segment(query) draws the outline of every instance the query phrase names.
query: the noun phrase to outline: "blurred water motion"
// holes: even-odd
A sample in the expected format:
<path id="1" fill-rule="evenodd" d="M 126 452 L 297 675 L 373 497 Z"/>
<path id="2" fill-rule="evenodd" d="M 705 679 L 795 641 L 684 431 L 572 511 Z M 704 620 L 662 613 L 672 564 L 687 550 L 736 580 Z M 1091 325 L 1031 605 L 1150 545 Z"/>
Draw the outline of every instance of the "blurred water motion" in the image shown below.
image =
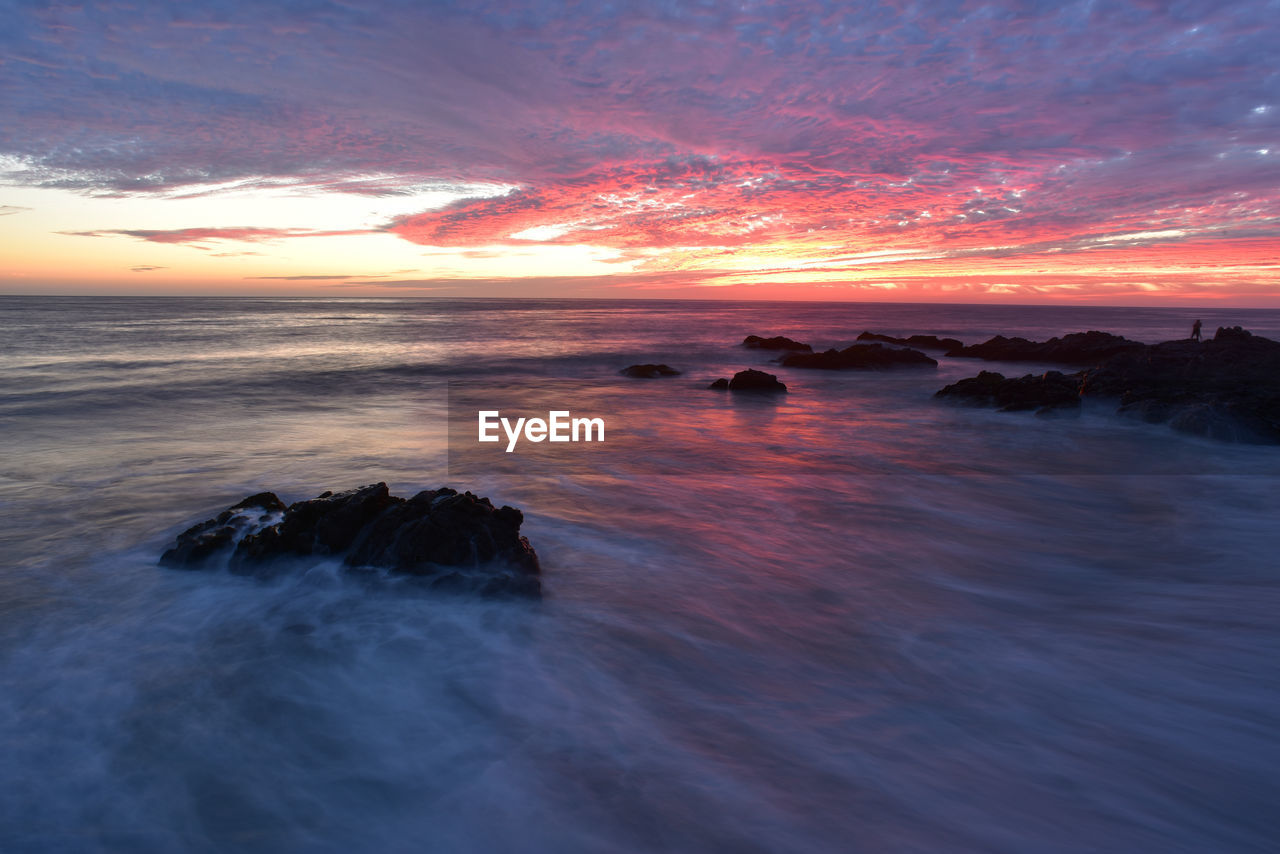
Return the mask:
<path id="1" fill-rule="evenodd" d="M 983 339 L 997 333 L 1038 338 L 1096 327 L 1148 341 L 1184 336 L 1194 315 L 1280 338 L 1278 312 L 933 306 L 356 300 L 121 300 L 0 298 L 0 786 L 0 847 L 5 850 L 880 851 L 1268 851 L 1280 836 L 1280 709 L 1277 449 L 1218 445 L 1096 411 L 1065 421 L 936 406 L 931 392 L 988 364 L 943 362 L 938 371 L 856 374 L 786 372 L 736 345 L 746 334 L 784 334 L 822 347 L 849 343 L 862 329 Z M 154 561 L 176 530 L 262 488 L 294 500 L 379 479 L 400 494 L 448 483 L 521 507 L 544 566 L 547 599 L 535 606 L 362 588 L 326 561 L 269 586 L 224 574 L 164 572 Z M 449 451 L 450 385 L 476 395 L 511 388 L 531 407 L 560 394 L 571 408 L 618 413 L 619 446 L 600 456 L 560 448 L 509 468 L 477 466 Z M 791 392 L 771 402 L 706 391 L 706 383 L 749 366 L 781 374 Z M 616 371 L 635 362 L 667 362 L 685 373 L 659 381 L 621 378 Z"/>

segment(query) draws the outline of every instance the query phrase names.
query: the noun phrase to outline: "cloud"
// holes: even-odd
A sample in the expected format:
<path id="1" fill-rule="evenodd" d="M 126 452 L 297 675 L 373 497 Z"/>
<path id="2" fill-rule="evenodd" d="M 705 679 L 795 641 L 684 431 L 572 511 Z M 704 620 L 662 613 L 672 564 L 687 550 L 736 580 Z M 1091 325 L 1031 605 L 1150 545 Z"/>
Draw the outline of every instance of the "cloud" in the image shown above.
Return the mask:
<path id="1" fill-rule="evenodd" d="M 352 230 L 330 231 L 310 229 L 292 228 L 222 227 L 196 227 L 169 230 L 115 229 L 63 233 L 72 236 L 94 237 L 125 236 L 154 243 L 191 245 L 197 248 L 208 248 L 200 245 L 212 241 L 226 241 L 255 243 L 302 237 L 328 237 L 371 233 L 367 230 Z"/>
<path id="2" fill-rule="evenodd" d="M 14 215 L 31 209 L 27 207 L 8 205 L 0 205 L 0 216 Z"/>
<path id="3" fill-rule="evenodd" d="M 150 265 L 138 265 L 130 268 L 131 272 L 139 273 L 150 272 L 158 270 L 168 269 L 167 267 Z"/>
<path id="4" fill-rule="evenodd" d="M 420 245 L 480 253 L 547 244 L 609 247 L 650 268 L 689 269 L 728 253 L 819 265 L 839 254 L 889 247 L 934 252 L 948 262 L 1015 251 L 1090 254 L 1105 235 L 1177 231 L 1245 241 L 1259 231 L 1280 237 L 1280 78 L 1274 74 L 1274 3 L 1158 4 L 1091 2 L 907 3 L 588 4 L 487 2 L 431 4 L 315 2 L 265 5 L 215 0 L 207 4 L 28 6 L 12 10 L 0 39 L 0 182 L 95 194 L 175 198 L 265 187 L 388 198 L 436 188 L 509 187 L 385 222 L 385 231 Z M 219 226 L 173 230 L 111 229 L 83 233 L 195 246 L 355 233 Z"/>

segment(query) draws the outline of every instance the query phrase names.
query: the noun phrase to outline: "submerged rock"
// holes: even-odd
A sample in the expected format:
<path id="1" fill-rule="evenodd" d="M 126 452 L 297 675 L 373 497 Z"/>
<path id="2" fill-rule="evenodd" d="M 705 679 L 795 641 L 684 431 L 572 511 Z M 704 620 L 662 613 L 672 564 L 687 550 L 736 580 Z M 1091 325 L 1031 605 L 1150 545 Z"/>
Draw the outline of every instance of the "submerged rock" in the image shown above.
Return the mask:
<path id="1" fill-rule="evenodd" d="M 431 578 L 433 586 L 467 589 L 486 595 L 540 596 L 538 557 L 525 537 L 518 535 L 524 517 L 520 510 L 507 506 L 496 508 L 488 499 L 446 488 L 421 492 L 409 499 L 391 496 L 384 482 L 340 493 L 326 492 L 316 498 L 286 506 L 272 492 L 256 495 L 181 533 L 159 561 L 164 566 L 192 569 L 210 567 L 213 555 L 230 552 L 229 566 L 233 573 L 268 577 L 288 569 L 290 558 L 313 556 L 342 556 L 344 564 L 352 570 L 377 568 Z"/>
<path id="2" fill-rule="evenodd" d="M 710 384 L 709 388 L 719 390 L 761 392 L 786 392 L 786 385 L 778 380 L 776 376 L 765 372 L 753 369 L 748 369 L 735 374 L 731 380 L 722 378 L 717 380 Z"/>
<path id="3" fill-rule="evenodd" d="M 949 351 L 963 348 L 963 343 L 957 339 L 951 338 L 940 338 L 934 335 L 912 335 L 906 338 L 901 338 L 865 331 L 858 336 L 856 340 L 861 341 L 881 342 L 925 349 L 935 349 Z"/>
<path id="4" fill-rule="evenodd" d="M 1098 331 L 1089 331 L 1052 338 L 1042 343 L 1019 337 L 1008 338 L 998 335 L 983 343 L 954 349 L 945 353 L 949 357 L 975 358 L 1000 361 L 1029 361 L 1076 365 L 1096 365 L 1117 354 L 1143 350 L 1147 345 L 1120 336 Z"/>
<path id="5" fill-rule="evenodd" d="M 1051 371 L 1039 376 L 1029 375 L 1018 378 L 1007 378 L 996 372 L 983 371 L 976 377 L 963 379 L 936 392 L 935 397 L 953 400 L 979 406 L 995 406 L 1001 411 L 1036 410 L 1037 415 L 1080 410 L 1080 388 L 1082 374 L 1065 375 L 1057 371 Z"/>
<path id="6" fill-rule="evenodd" d="M 634 378 L 655 378 L 680 375 L 682 372 L 665 364 L 639 364 L 626 367 L 619 372 L 621 375 Z"/>
<path id="7" fill-rule="evenodd" d="M 862 369 L 867 370 L 879 370 L 902 367 L 937 367 L 937 362 L 925 354 L 913 349 L 886 346 L 876 343 L 872 344 L 855 344 L 839 351 L 832 349 L 819 353 L 796 353 L 785 356 L 780 363 L 784 367 L 834 370 Z"/>
<path id="8" fill-rule="evenodd" d="M 777 336 L 766 338 L 754 335 L 748 335 L 742 342 L 743 346 L 753 349 L 812 352 L 811 345 L 793 340 L 784 336 Z"/>

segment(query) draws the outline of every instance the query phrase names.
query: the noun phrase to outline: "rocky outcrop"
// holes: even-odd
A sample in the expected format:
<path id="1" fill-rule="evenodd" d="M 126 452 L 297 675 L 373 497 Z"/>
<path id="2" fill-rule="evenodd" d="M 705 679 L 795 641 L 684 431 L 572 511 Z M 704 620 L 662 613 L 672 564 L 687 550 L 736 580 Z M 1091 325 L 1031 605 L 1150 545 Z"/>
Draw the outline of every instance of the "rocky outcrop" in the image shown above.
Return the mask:
<path id="1" fill-rule="evenodd" d="M 1040 376 L 1030 375 L 1016 379 L 985 371 L 940 390 L 936 397 L 1001 408 L 1006 411 L 1033 409 L 1041 413 L 1079 408 L 1081 399 L 1116 399 L 1120 412 L 1153 423 L 1168 423 L 1174 430 L 1226 441 L 1280 444 L 1280 342 L 1253 335 L 1238 327 L 1218 329 L 1213 339 L 1203 342 L 1186 339 L 1150 345 L 1128 342 L 1095 367 L 1071 375 L 1052 371 Z"/>
<path id="2" fill-rule="evenodd" d="M 856 344 L 839 351 L 832 349 L 819 353 L 793 353 L 782 358 L 780 362 L 783 367 L 835 370 L 861 369 L 866 370 L 881 370 L 902 367 L 937 367 L 937 362 L 925 354 L 913 349 L 886 346 L 877 344 Z"/>
<path id="3" fill-rule="evenodd" d="M 735 374 L 731 380 L 722 378 L 715 381 L 709 386 L 710 389 L 736 391 L 734 392 L 786 392 L 787 388 L 776 376 L 765 372 L 753 369 L 748 369 Z"/>
<path id="4" fill-rule="evenodd" d="M 1083 366 L 1097 365 L 1118 354 L 1143 350 L 1146 345 L 1120 336 L 1098 331 L 1089 331 L 1052 338 L 1042 343 L 1019 337 L 1008 338 L 998 335 L 983 343 L 954 349 L 945 353 L 949 357 L 976 358 L 995 361 L 1028 361 Z"/>
<path id="5" fill-rule="evenodd" d="M 1213 339 L 1201 343 L 1190 339 L 1165 342 L 1118 355 L 1085 374 L 1082 389 L 1086 396 L 1118 398 L 1121 412 L 1154 423 L 1167 422 L 1176 430 L 1222 440 L 1255 443 L 1280 443 L 1280 342 L 1254 335 L 1238 327 L 1218 329 Z"/>
<path id="6" fill-rule="evenodd" d="M 783 336 L 777 336 L 766 338 L 754 335 L 748 335 L 742 342 L 743 346 L 753 349 L 784 351 L 812 352 L 812 346 Z"/>
<path id="7" fill-rule="evenodd" d="M 913 335 L 905 338 L 901 338 L 865 331 L 857 337 L 856 341 L 881 342 L 924 349 L 933 349 L 947 351 L 957 350 L 963 348 L 963 343 L 957 339 L 951 338 L 942 338 L 932 335 Z"/>
<path id="8" fill-rule="evenodd" d="M 540 596 L 539 561 L 527 539 L 518 534 L 524 518 L 520 510 L 507 506 L 496 508 L 488 499 L 446 488 L 421 492 L 409 499 L 390 496 L 385 482 L 340 493 L 326 492 L 316 498 L 286 506 L 273 493 L 261 493 L 232 506 L 218 516 L 184 531 L 161 557 L 161 565 L 178 568 L 199 569 L 215 565 L 212 557 L 229 554 L 228 567 L 237 574 L 271 577 L 290 568 L 290 559 L 312 556 L 340 556 L 351 570 L 380 569 L 426 577 L 434 587 L 469 590 L 486 595 Z"/>
<path id="9" fill-rule="evenodd" d="M 996 372 L 983 371 L 976 377 L 961 380 L 938 391 L 935 397 L 978 406 L 995 406 L 1001 411 L 1017 411 L 1034 410 L 1039 414 L 1079 411 L 1082 373 L 1066 375 L 1054 370 L 1039 376 L 1029 375 L 1018 378 L 1007 378 Z"/>
<path id="10" fill-rule="evenodd" d="M 639 364 L 629 366 L 623 369 L 619 373 L 624 376 L 635 378 L 655 378 L 681 375 L 680 371 L 665 364 Z"/>
<path id="11" fill-rule="evenodd" d="M 179 535 L 174 545 L 161 556 L 161 565 L 176 567 L 198 567 L 216 554 L 236 544 L 245 534 L 281 520 L 287 506 L 273 493 L 264 492 L 250 496 L 225 510 L 213 518 L 193 526 Z"/>

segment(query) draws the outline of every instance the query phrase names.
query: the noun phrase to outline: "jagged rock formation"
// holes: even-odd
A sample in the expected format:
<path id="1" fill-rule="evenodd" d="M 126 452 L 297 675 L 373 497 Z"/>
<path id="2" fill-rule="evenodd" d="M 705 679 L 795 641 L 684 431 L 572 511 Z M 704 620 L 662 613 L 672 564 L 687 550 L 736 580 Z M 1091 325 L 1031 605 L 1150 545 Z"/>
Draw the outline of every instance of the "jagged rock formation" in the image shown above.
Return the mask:
<path id="1" fill-rule="evenodd" d="M 936 397 L 998 407 L 1004 410 L 1034 409 L 1045 411 L 1078 407 L 1080 399 L 1115 399 L 1120 413 L 1155 423 L 1167 423 L 1175 430 L 1227 441 L 1280 444 L 1280 343 L 1234 327 L 1218 329 L 1213 339 L 1202 342 L 1189 339 L 1146 345 L 1103 333 L 1089 333 L 1098 353 L 1109 345 L 1118 349 L 1090 369 L 1067 375 L 1056 372 L 1010 379 L 988 371 L 943 388 Z M 1070 335 L 1052 341 L 1085 340 Z"/>
<path id="2" fill-rule="evenodd" d="M 184 531 L 160 558 L 161 565 L 178 568 L 199 569 L 217 565 L 213 557 L 223 554 L 232 573 L 269 577 L 288 570 L 295 559 L 311 556 L 342 556 L 344 565 L 353 570 L 380 568 L 429 578 L 434 586 L 470 590 L 486 595 L 540 596 L 538 557 L 525 537 L 518 535 L 524 517 L 520 510 L 507 506 L 496 508 L 488 499 L 446 488 L 424 491 L 408 499 L 391 496 L 384 482 L 340 493 L 325 492 L 316 498 L 286 506 L 274 493 L 259 493 Z"/>

